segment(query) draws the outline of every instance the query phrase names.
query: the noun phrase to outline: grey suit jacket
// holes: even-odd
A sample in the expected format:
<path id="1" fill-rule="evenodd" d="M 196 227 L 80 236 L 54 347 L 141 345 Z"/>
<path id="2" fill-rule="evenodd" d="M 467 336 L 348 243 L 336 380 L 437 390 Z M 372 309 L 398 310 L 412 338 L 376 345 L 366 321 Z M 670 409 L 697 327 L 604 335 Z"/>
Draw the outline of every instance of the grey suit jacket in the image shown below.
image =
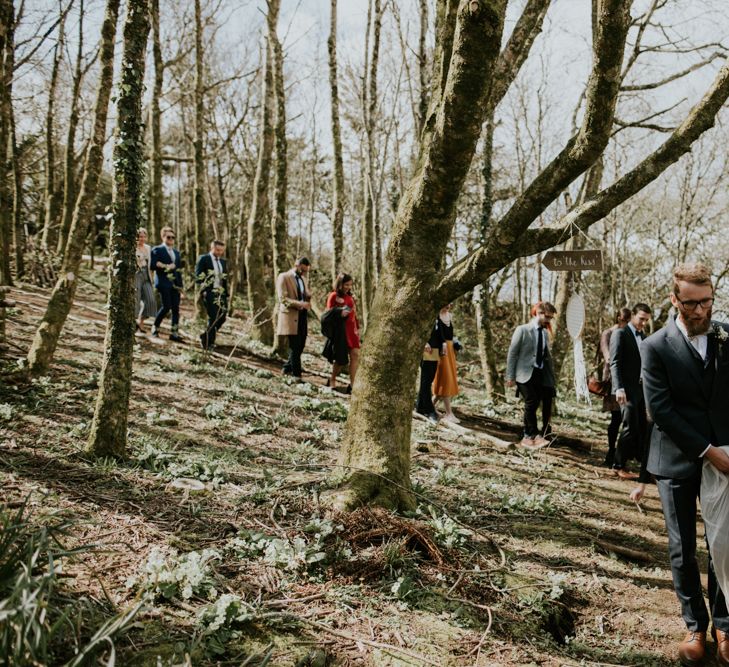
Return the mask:
<path id="1" fill-rule="evenodd" d="M 528 382 L 532 375 L 536 361 L 537 343 L 537 332 L 532 322 L 518 326 L 513 334 L 507 357 L 506 380 L 514 380 L 522 384 Z M 555 382 L 552 360 L 548 344 L 544 354 L 542 386 L 555 387 Z"/>
<path id="2" fill-rule="evenodd" d="M 724 445 L 729 443 L 729 341 L 720 342 L 714 334 L 709 334 L 708 345 L 713 346 L 713 362 L 715 366 L 715 375 L 710 388 L 702 381 L 703 367 L 672 317 L 666 326 L 645 340 L 641 348 L 643 387 L 648 411 L 655 423 L 651 436 L 647 468 L 650 473 L 661 476 L 682 479 L 700 474 L 702 463 L 701 455 L 709 444 Z M 725 331 L 729 332 L 729 326 L 714 322 Z"/>

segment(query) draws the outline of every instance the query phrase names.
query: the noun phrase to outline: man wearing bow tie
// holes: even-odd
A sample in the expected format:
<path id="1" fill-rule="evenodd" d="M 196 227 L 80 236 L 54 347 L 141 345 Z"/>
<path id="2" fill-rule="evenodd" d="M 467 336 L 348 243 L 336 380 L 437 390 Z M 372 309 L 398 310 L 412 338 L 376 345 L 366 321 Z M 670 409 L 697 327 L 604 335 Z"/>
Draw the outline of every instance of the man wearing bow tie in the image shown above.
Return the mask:
<path id="1" fill-rule="evenodd" d="M 549 441 L 545 436 L 549 434 L 550 428 L 552 404 L 555 393 L 555 379 L 549 345 L 549 335 L 551 322 L 557 311 L 550 302 L 539 302 L 535 307 L 535 317 L 531 322 L 519 326 L 514 332 L 508 353 L 505 378 L 507 387 L 518 386 L 518 395 L 524 396 L 524 431 L 520 446 L 530 449 L 538 449 L 548 445 Z M 542 407 L 542 429 L 540 432 L 537 425 L 537 413 L 540 403 Z"/>
<path id="2" fill-rule="evenodd" d="M 679 646 L 679 655 L 683 665 L 699 665 L 705 656 L 706 635 L 711 617 L 717 648 L 717 664 L 729 666 L 729 614 L 710 559 L 708 569 L 709 611 L 704 601 L 699 568 L 696 558 L 696 514 L 704 459 L 722 473 L 729 473 L 729 455 L 719 447 L 729 444 L 729 345 L 726 340 L 729 326 L 711 321 L 714 294 L 710 271 L 701 264 L 681 265 L 675 269 L 673 289 L 670 299 L 677 312 L 662 329 L 644 341 L 641 348 L 643 385 L 648 410 L 655 424 L 650 442 L 646 469 L 655 476 L 665 519 L 674 587 L 688 631 L 685 639 Z M 635 489 L 639 498 L 643 489 Z"/>
<path id="3" fill-rule="evenodd" d="M 641 349 L 645 336 L 644 329 L 651 317 L 651 309 L 646 303 L 637 303 L 632 309 L 631 319 L 625 327 L 615 331 L 610 340 L 610 348 L 612 389 L 622 414 L 622 430 L 617 443 L 613 464 L 613 469 L 620 479 L 635 479 L 639 476 L 626 470 L 627 462 L 632 458 L 642 462 L 644 449 L 647 445 L 648 425 L 641 376 Z M 640 482 L 647 482 L 647 472 L 641 470 Z"/>
<path id="4" fill-rule="evenodd" d="M 226 320 L 228 299 L 227 286 L 227 264 L 223 256 L 225 249 L 225 244 L 218 239 L 211 241 L 210 252 L 199 257 L 195 269 L 196 281 L 200 289 L 200 297 L 203 301 L 208 317 L 207 328 L 200 336 L 201 345 L 204 350 L 215 349 L 216 334 Z"/>

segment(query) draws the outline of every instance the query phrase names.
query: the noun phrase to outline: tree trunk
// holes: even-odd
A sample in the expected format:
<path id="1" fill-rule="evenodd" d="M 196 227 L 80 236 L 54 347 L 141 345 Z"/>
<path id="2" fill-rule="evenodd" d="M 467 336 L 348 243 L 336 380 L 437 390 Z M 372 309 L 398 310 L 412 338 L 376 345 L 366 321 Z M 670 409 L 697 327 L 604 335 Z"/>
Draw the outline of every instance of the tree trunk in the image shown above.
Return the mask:
<path id="1" fill-rule="evenodd" d="M 287 207 L 288 183 L 287 179 L 288 161 L 286 130 L 286 106 L 283 50 L 277 35 L 277 28 L 280 0 L 269 0 L 268 23 L 269 46 L 273 62 L 275 101 L 276 105 L 275 124 L 275 166 L 273 190 L 274 205 L 271 220 L 271 231 L 273 255 L 273 277 L 277 276 L 289 264 L 288 251 L 288 230 Z M 276 336 L 274 340 L 275 351 L 282 357 L 286 354 L 288 341 L 284 336 Z M 278 309 L 273 308 L 274 326 L 277 326 Z M 275 285 L 273 285 L 273 302 L 276 303 Z"/>
<path id="2" fill-rule="evenodd" d="M 287 257 L 288 239 L 287 208 L 287 172 L 288 166 L 287 157 L 285 83 L 283 66 L 284 60 L 282 47 L 276 32 L 280 0 L 269 0 L 268 25 L 269 46 L 273 63 L 275 100 L 276 104 L 275 125 L 275 168 L 273 189 L 274 197 L 274 205 L 271 222 L 273 257 L 273 275 L 275 276 L 290 263 Z"/>
<path id="3" fill-rule="evenodd" d="M 272 310 L 266 285 L 265 266 L 265 259 L 270 242 L 270 205 L 268 192 L 274 140 L 274 134 L 272 121 L 274 100 L 273 73 L 273 66 L 270 48 L 267 44 L 264 53 L 263 81 L 261 88 L 261 119 L 258 158 L 253 190 L 253 199 L 249 216 L 245 260 L 247 276 L 247 292 L 252 321 L 251 332 L 252 336 L 268 346 L 273 344 Z M 271 3 L 276 10 L 278 3 Z"/>
<path id="4" fill-rule="evenodd" d="M 382 9 L 381 0 L 373 0 L 374 4 L 372 16 L 372 52 L 368 70 L 365 71 L 365 92 L 363 102 L 364 125 L 366 137 L 364 193 L 364 207 L 362 219 L 362 271 L 360 304 L 363 328 L 367 328 L 370 310 L 375 291 L 377 260 L 376 244 L 378 237 L 376 226 L 380 221 L 376 213 L 377 203 L 376 199 L 375 138 L 377 123 L 377 77 L 382 17 Z M 364 65 L 367 67 L 367 58 Z M 368 32 L 370 27 L 368 22 Z"/>
<path id="5" fill-rule="evenodd" d="M 83 56 L 83 33 L 84 11 L 84 0 L 80 0 L 78 46 L 72 89 L 70 115 L 66 142 L 64 168 L 64 185 L 60 227 L 58 236 L 57 253 L 63 255 L 67 242 L 77 195 L 75 167 L 75 149 L 76 133 L 79 120 L 79 97 L 83 74 L 82 64 Z"/>
<path id="6" fill-rule="evenodd" d="M 10 183 L 9 142 L 12 126 L 12 96 L 14 37 L 14 6 L 12 0 L 0 0 L 0 62 L 2 66 L 0 70 L 0 237 L 0 284 L 13 285 L 11 269 L 11 240 L 13 236 L 13 212 Z"/>
<path id="7" fill-rule="evenodd" d="M 134 340 L 133 332 L 136 313 L 134 278 L 136 270 L 135 250 L 137 229 L 143 224 L 142 200 L 144 189 L 144 135 L 142 111 L 146 46 L 150 23 L 147 0 L 128 0 L 127 16 L 124 31 L 124 50 L 122 58 L 122 74 L 117 104 L 118 128 L 114 153 L 115 175 L 110 250 L 110 282 L 106 337 L 95 412 L 90 433 L 87 450 L 93 456 L 123 457 L 126 451 L 127 425 Z"/>
<path id="8" fill-rule="evenodd" d="M 150 107 L 152 146 L 150 165 L 149 239 L 157 239 L 164 224 L 162 217 L 163 202 L 162 177 L 162 156 L 160 100 L 162 96 L 164 73 L 164 64 L 162 56 L 160 33 L 160 19 L 159 0 L 150 0 L 150 9 L 153 39 L 152 46 L 154 69 L 154 77 Z"/>
<path id="9" fill-rule="evenodd" d="M 100 71 L 94 115 L 93 133 L 87 150 L 79 196 L 76 203 L 61 271 L 50 298 L 45 314 L 36 332 L 28 354 L 28 363 L 31 374 L 37 375 L 46 373 L 54 354 L 60 334 L 72 305 L 78 281 L 77 277 L 80 268 L 85 242 L 94 221 L 94 205 L 103 164 L 103 150 L 106 139 L 106 129 L 109 100 L 113 82 L 113 71 L 116 29 L 120 0 L 107 0 L 106 11 L 101 33 Z"/>
<path id="10" fill-rule="evenodd" d="M 498 375 L 491 325 L 489 280 L 474 289 L 473 300 L 475 307 L 475 314 L 479 355 L 483 373 L 487 400 L 498 401 L 498 394 L 503 395 L 504 391 L 502 378 Z M 482 174 L 483 182 L 482 201 L 480 221 L 480 233 L 481 241 L 485 240 L 492 222 L 493 210 L 493 144 L 494 122 L 493 109 L 483 126 L 483 141 Z"/>
<path id="11" fill-rule="evenodd" d="M 14 110 L 11 97 L 10 104 L 10 119 L 11 127 L 10 148 L 12 152 L 13 178 L 14 182 L 13 205 L 13 241 L 15 254 L 16 274 L 17 279 L 23 277 L 25 273 L 24 255 L 26 244 L 26 232 L 23 220 L 23 167 L 24 151 L 21 151 L 17 143 L 15 117 Z"/>
<path id="12" fill-rule="evenodd" d="M 419 136 L 423 130 L 428 107 L 428 72 L 427 49 L 428 15 L 428 0 L 420 0 L 419 14 L 420 24 L 418 51 L 419 87 L 418 122 L 417 131 Z"/>
<path id="13" fill-rule="evenodd" d="M 453 25 L 443 27 L 441 31 L 455 36 L 438 51 L 439 71 L 414 177 L 404 194 L 394 224 L 386 261 L 373 304 L 371 324 L 364 346 L 362 363 L 357 375 L 342 448 L 341 463 L 349 473 L 345 484 L 335 494 L 332 500 L 336 506 L 349 508 L 365 501 L 401 509 L 414 507 L 409 478 L 411 417 L 413 401 L 413 380 L 422 352 L 422 346 L 440 304 L 433 291 L 441 276 L 447 246 L 453 228 L 457 198 L 468 171 L 481 128 L 491 73 L 498 55 L 506 6 L 505 2 L 464 2 L 452 18 Z"/>
<path id="14" fill-rule="evenodd" d="M 44 199 L 45 205 L 42 241 L 44 248 L 55 248 L 57 244 L 59 215 L 61 207 L 61 193 L 58 188 L 56 176 L 55 110 L 55 99 L 59 76 L 59 72 L 65 41 L 65 26 L 66 14 L 61 10 L 58 39 L 55 48 L 48 93 L 48 102 L 46 116 L 46 174 Z"/>
<path id="15" fill-rule="evenodd" d="M 204 140 L 205 136 L 204 117 L 204 96 L 203 29 L 201 11 L 201 0 L 195 0 L 195 105 L 194 172 L 194 218 L 195 240 L 195 253 L 198 257 L 205 252 L 207 246 L 206 239 L 205 179 Z"/>
<path id="16" fill-rule="evenodd" d="M 332 222 L 333 244 L 332 278 L 335 278 L 342 269 L 343 261 L 343 233 L 345 192 L 342 143 L 339 110 L 338 79 L 337 68 L 337 0 L 331 0 L 330 32 L 327 44 L 329 60 L 329 74 L 331 98 L 331 115 L 333 146 L 333 166 L 334 170 L 333 179 L 332 209 L 331 216 Z"/>

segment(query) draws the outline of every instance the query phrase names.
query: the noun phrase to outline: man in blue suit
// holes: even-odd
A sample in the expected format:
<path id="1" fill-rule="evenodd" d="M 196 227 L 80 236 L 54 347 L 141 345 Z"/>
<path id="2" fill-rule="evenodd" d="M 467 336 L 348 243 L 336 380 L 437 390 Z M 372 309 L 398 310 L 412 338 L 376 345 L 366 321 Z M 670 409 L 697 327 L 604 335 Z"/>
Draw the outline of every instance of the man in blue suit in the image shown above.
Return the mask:
<path id="1" fill-rule="evenodd" d="M 178 331 L 179 321 L 179 308 L 183 284 L 180 270 L 182 266 L 180 252 L 174 248 L 175 238 L 174 231 L 169 227 L 164 227 L 161 232 L 163 243 L 153 248 L 151 252 L 151 267 L 155 273 L 155 286 L 161 297 L 162 305 L 157 313 L 152 330 L 152 337 L 158 337 L 160 325 L 169 312 L 172 311 L 172 322 L 170 340 L 175 341 L 181 341 Z"/>
<path id="2" fill-rule="evenodd" d="M 196 282 L 200 289 L 200 296 L 205 306 L 208 317 L 207 329 L 199 336 L 203 350 L 212 350 L 215 346 L 216 334 L 226 320 L 227 314 L 228 291 L 227 280 L 227 264 L 223 256 L 225 249 L 225 244 L 218 239 L 211 241 L 210 252 L 200 256 L 197 261 L 195 270 Z"/>

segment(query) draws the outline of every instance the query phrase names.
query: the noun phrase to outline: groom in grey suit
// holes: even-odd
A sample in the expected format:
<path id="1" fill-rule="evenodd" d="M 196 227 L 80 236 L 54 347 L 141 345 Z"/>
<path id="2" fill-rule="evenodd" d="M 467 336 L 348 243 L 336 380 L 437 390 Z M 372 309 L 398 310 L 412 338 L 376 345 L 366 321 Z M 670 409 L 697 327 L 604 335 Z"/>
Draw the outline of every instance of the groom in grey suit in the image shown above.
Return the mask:
<path id="1" fill-rule="evenodd" d="M 535 308 L 536 313 L 533 320 L 516 328 L 508 352 L 505 378 L 507 386 L 511 387 L 517 385 L 519 394 L 524 397 L 524 431 L 521 446 L 531 449 L 537 449 L 548 445 L 549 441 L 544 436 L 549 434 L 553 398 L 555 394 L 555 380 L 548 340 L 551 321 L 557 312 L 555 308 L 550 302 L 539 302 Z M 542 431 L 538 430 L 536 413 L 541 402 L 542 408 Z"/>
<path id="2" fill-rule="evenodd" d="M 729 456 L 717 446 L 729 445 L 729 326 L 710 321 L 714 295 L 710 272 L 702 265 L 681 265 L 675 269 L 671 301 L 678 314 L 662 329 L 644 341 L 641 347 L 643 385 L 647 408 L 654 421 L 648 454 L 647 469 L 656 479 L 668 534 L 669 552 L 674 585 L 688 633 L 679 647 L 679 656 L 683 665 L 700 665 L 705 655 L 706 635 L 711 615 L 719 665 L 729 666 L 729 615 L 724 595 L 717 584 L 711 559 L 708 568 L 709 612 L 705 606 L 696 554 L 696 513 L 704 458 L 721 471 L 729 474 Z"/>

